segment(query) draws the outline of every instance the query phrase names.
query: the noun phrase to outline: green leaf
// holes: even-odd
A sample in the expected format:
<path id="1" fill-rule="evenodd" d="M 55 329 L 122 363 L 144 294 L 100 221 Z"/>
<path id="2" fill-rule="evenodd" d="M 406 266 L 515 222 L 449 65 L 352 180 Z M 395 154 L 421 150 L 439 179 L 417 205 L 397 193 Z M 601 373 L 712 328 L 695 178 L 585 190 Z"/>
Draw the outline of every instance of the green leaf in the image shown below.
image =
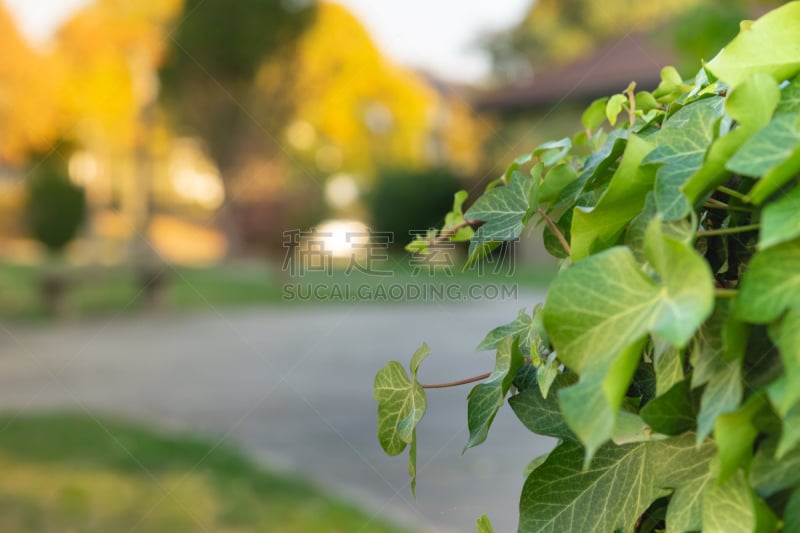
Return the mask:
<path id="1" fill-rule="evenodd" d="M 702 527 L 703 495 L 714 477 L 710 467 L 705 473 L 676 488 L 670 500 L 666 517 L 667 533 L 681 533 L 693 531 L 700 531 Z"/>
<path id="2" fill-rule="evenodd" d="M 454 198 L 453 206 L 451 211 L 445 215 L 445 223 L 440 233 L 453 232 L 449 239 L 454 242 L 461 242 L 470 240 L 474 234 L 474 230 L 468 226 L 460 228 L 453 233 L 454 228 L 465 222 L 463 211 L 463 205 L 468 196 L 467 191 L 462 190 L 455 193 Z"/>
<path id="3" fill-rule="evenodd" d="M 653 440 L 653 435 L 646 423 L 642 420 L 640 416 L 622 408 L 617 415 L 611 437 L 613 443 L 620 445 L 637 442 L 649 441 Z"/>
<path id="4" fill-rule="evenodd" d="M 785 398 L 788 391 L 786 386 L 787 380 L 786 376 L 783 376 L 770 384 L 768 388 L 769 399 L 775 410 L 781 416 L 781 425 L 780 440 L 777 448 L 776 455 L 778 459 L 782 458 L 787 452 L 797 446 L 800 441 L 800 403 L 786 407 L 788 403 Z"/>
<path id="5" fill-rule="evenodd" d="M 484 193 L 486 193 L 500 185 L 505 185 L 511 178 L 514 172 L 518 171 L 521 166 L 526 164 L 532 160 L 533 154 L 529 152 L 517 157 L 506 169 L 501 177 L 491 181 L 485 188 Z"/>
<path id="6" fill-rule="evenodd" d="M 779 520 L 769 505 L 763 500 L 757 497 L 751 490 L 751 496 L 753 501 L 756 521 L 756 525 L 754 533 L 773 533 L 778 530 Z M 785 529 L 784 529 L 784 531 L 790 531 Z"/>
<path id="7" fill-rule="evenodd" d="M 684 83 L 681 76 L 675 67 L 671 66 L 667 66 L 662 68 L 661 73 L 661 77 L 662 83 L 670 84 L 674 86 L 678 86 Z"/>
<path id="8" fill-rule="evenodd" d="M 717 120 L 722 116 L 723 98 L 713 97 L 700 100 L 685 106 L 669 118 L 655 136 L 656 148 L 644 159 L 643 164 L 660 164 L 655 179 L 655 199 L 658 210 L 667 221 L 680 219 L 687 215 L 691 207 L 687 197 L 680 191 L 684 184 L 703 164 L 706 152 L 714 139 Z"/>
<path id="9" fill-rule="evenodd" d="M 758 246 L 762 250 L 778 244 L 792 240 L 800 236 L 800 185 L 775 201 L 766 205 L 762 212 Z"/>
<path id="10" fill-rule="evenodd" d="M 481 242 L 473 236 L 470 242 L 470 252 L 462 270 L 465 271 L 471 268 L 490 254 L 502 244 L 500 241 L 495 241 Z"/>
<path id="11" fill-rule="evenodd" d="M 410 366 L 411 374 L 410 380 L 401 364 L 392 360 L 376 374 L 373 395 L 378 404 L 378 439 L 385 452 L 390 455 L 399 455 L 410 443 L 409 466 L 413 493 L 415 487 L 416 427 L 424 415 L 426 408 L 426 398 L 424 390 L 417 381 L 417 373 L 420 365 L 429 352 L 428 346 L 424 342 L 413 355 Z"/>
<path id="12" fill-rule="evenodd" d="M 549 455 L 549 452 L 539 456 L 530 461 L 526 466 L 523 472 L 523 479 L 526 479 L 533 471 L 544 463 Z"/>
<path id="13" fill-rule="evenodd" d="M 699 326 L 711 312 L 713 301 L 713 288 L 710 271 L 703 258 L 687 245 L 663 234 L 658 221 L 654 221 L 648 231 L 645 253 L 659 278 L 655 279 L 644 272 L 626 247 L 617 247 L 592 256 L 563 270 L 553 283 L 544 308 L 544 324 L 561 361 L 579 373 L 591 361 L 609 361 L 634 341 L 651 332 L 679 347 L 685 345 Z"/>
<path id="14" fill-rule="evenodd" d="M 484 514 L 481 518 L 476 521 L 477 533 L 494 533 L 494 530 L 487 516 Z"/>
<path id="15" fill-rule="evenodd" d="M 754 255 L 742 279 L 736 307 L 737 316 L 742 320 L 758 324 L 769 324 L 776 322 L 770 328 L 770 335 L 779 347 L 787 380 L 784 405 L 779 408 L 785 413 L 800 400 L 800 238 L 795 240 L 779 244 L 759 252 Z"/>
<path id="16" fill-rule="evenodd" d="M 629 223 L 624 242 L 632 251 L 639 262 L 646 263 L 645 250 L 645 239 L 649 226 L 658 215 L 653 190 L 647 194 L 643 210 Z M 694 245 L 697 223 L 695 217 L 693 216 L 686 219 L 662 223 L 662 230 L 664 234 L 689 245 Z"/>
<path id="17" fill-rule="evenodd" d="M 650 166 L 642 166 L 642 161 L 653 148 L 651 144 L 634 135 L 629 139 L 619 167 L 612 177 L 608 187 L 594 207 L 577 207 L 573 213 L 571 235 L 572 261 L 579 261 L 594 252 L 613 246 L 618 240 L 624 228 L 643 208 L 648 191 L 652 188 L 656 169 Z"/>
<path id="18" fill-rule="evenodd" d="M 796 76 L 789 85 L 782 90 L 781 99 L 775 111 L 776 114 L 791 113 L 795 113 L 800 112 L 800 76 Z"/>
<path id="19" fill-rule="evenodd" d="M 579 383 L 559 391 L 558 396 L 565 419 L 570 428 L 580 439 L 586 449 L 585 463 L 587 468 L 595 452 L 600 446 L 613 436 L 621 404 L 637 366 L 644 343 L 643 339 L 625 348 L 610 364 L 597 363 L 589 365 L 582 370 Z"/>
<path id="20" fill-rule="evenodd" d="M 661 80 L 657 89 L 653 92 L 653 96 L 659 101 L 663 103 L 669 103 L 686 91 L 690 86 L 685 85 L 678 71 L 672 66 L 667 66 L 661 69 L 660 76 Z"/>
<path id="21" fill-rule="evenodd" d="M 623 106 L 627 101 L 627 97 L 623 94 L 614 94 L 608 99 L 605 110 L 607 120 L 613 127 L 616 123 L 618 115 L 622 112 Z"/>
<path id="22" fill-rule="evenodd" d="M 430 253 L 429 247 L 431 242 L 437 237 L 438 232 L 433 229 L 429 229 L 424 236 L 417 234 L 414 239 L 405 246 L 405 250 L 412 253 L 426 254 Z"/>
<path id="23" fill-rule="evenodd" d="M 792 308 L 777 322 L 770 325 L 768 329 L 770 337 L 777 346 L 783 363 L 786 380 L 786 391 L 783 396 L 783 403 L 777 407 L 780 413 L 786 413 L 800 403 L 800 390 L 796 387 L 800 381 L 800 310 Z"/>
<path id="24" fill-rule="evenodd" d="M 703 513 L 702 517 L 703 533 L 751 533 L 755 530 L 756 522 L 755 512 L 751 490 L 743 473 L 740 472 L 722 485 L 713 484 L 706 489 L 703 500 Z"/>
<path id="25" fill-rule="evenodd" d="M 470 243 L 469 256 L 473 256 L 478 248 L 490 242 L 505 241 L 510 241 L 518 238 L 524 228 L 525 218 L 528 213 L 529 205 L 528 194 L 532 185 L 532 179 L 530 175 L 522 172 L 514 171 L 509 184 L 503 187 L 497 187 L 486 193 L 477 200 L 465 214 L 465 217 L 471 220 L 480 220 L 485 223 L 477 230 Z"/>
<path id="26" fill-rule="evenodd" d="M 729 170 L 740 174 L 757 178 L 762 176 L 788 159 L 795 150 L 800 142 L 800 130 L 797 113 L 789 113 L 775 116 L 771 121 L 755 133 L 734 155 L 727 164 Z"/>
<path id="27" fill-rule="evenodd" d="M 416 382 L 417 375 L 419 368 L 424 360 L 430 354 L 430 350 L 426 343 L 423 343 L 415 352 L 412 356 L 410 364 L 410 368 L 412 379 Z"/>
<path id="28" fill-rule="evenodd" d="M 797 489 L 792 492 L 785 509 L 783 518 L 784 520 L 784 532 L 800 531 L 800 489 Z"/>
<path id="29" fill-rule="evenodd" d="M 685 345 L 713 308 L 713 289 L 710 272 L 706 263 L 691 247 L 662 233 L 660 220 L 656 219 L 651 224 L 646 235 L 645 254 L 659 279 L 655 279 L 642 270 L 628 248 L 619 247 L 591 256 L 561 272 L 552 285 L 544 309 L 544 322 L 552 343 L 562 362 L 581 376 L 581 383 L 561 392 L 562 408 L 570 426 L 587 446 L 587 457 L 591 456 L 593 449 L 610 436 L 616 411 L 638 361 L 638 354 L 648 333 L 652 333 L 679 347 Z"/>
<path id="30" fill-rule="evenodd" d="M 397 361 L 391 361 L 376 375 L 374 397 L 379 403 L 379 415 L 378 436 L 383 449 L 390 455 L 396 455 L 402 452 L 411 439 L 405 432 L 401 432 L 399 428 L 400 422 L 406 419 L 412 412 L 417 413 L 424 402 L 421 398 L 425 392 L 419 391 L 421 396 L 417 395 L 417 387 L 409 380 L 403 367 Z M 404 424 L 404 430 L 408 428 L 409 424 Z M 411 420 L 417 417 L 413 416 Z"/>
<path id="31" fill-rule="evenodd" d="M 538 355 L 541 360 L 546 353 L 548 358 L 546 362 L 549 364 L 555 362 L 555 358 L 550 351 L 551 344 L 543 322 L 543 303 L 539 303 L 534 306 L 532 317 L 531 327 L 527 334 L 530 348 L 531 357 L 535 364 L 536 358 L 533 356 Z M 521 339 L 521 346 L 524 344 Z M 546 396 L 546 392 L 542 393 Z"/>
<path id="32" fill-rule="evenodd" d="M 412 496 L 415 496 L 417 471 L 416 470 L 417 445 L 416 432 L 416 427 L 412 433 L 411 441 L 409 447 L 409 459 L 407 468 L 407 472 L 410 478 L 410 487 Z"/>
<path id="33" fill-rule="evenodd" d="M 800 113 L 777 115 L 767 124 L 746 141 L 728 162 L 727 169 L 733 172 L 748 176 L 760 178 L 746 197 L 755 204 L 760 204 L 793 178 L 800 170 Z"/>
<path id="34" fill-rule="evenodd" d="M 762 73 L 754 73 L 731 91 L 725 101 L 725 108 L 729 116 L 738 123 L 737 127 L 714 141 L 708 151 L 704 162 L 697 172 L 690 177 L 681 189 L 692 203 L 696 203 L 705 195 L 724 182 L 730 176 L 726 166 L 729 160 L 752 135 L 768 124 L 781 96 L 777 82 L 771 77 Z"/>
<path id="35" fill-rule="evenodd" d="M 693 434 L 652 442 L 645 442 L 623 445 L 607 444 L 598 450 L 590 470 L 582 470 L 583 451 L 580 445 L 567 440 L 552 451 L 543 465 L 533 471 L 526 481 L 520 503 L 520 520 L 519 531 L 559 533 L 569 531 L 586 531 L 611 532 L 617 530 L 632 531 L 637 520 L 653 501 L 685 486 L 704 476 L 714 449 L 712 445 L 695 448 Z"/>
<path id="36" fill-rule="evenodd" d="M 560 364 L 557 358 L 557 352 L 551 352 L 545 361 L 541 364 L 537 370 L 537 383 L 540 391 L 543 397 L 547 398 L 550 389 L 554 381 L 560 374 Z"/>
<path id="37" fill-rule="evenodd" d="M 624 242 L 632 251 L 639 262 L 645 263 L 646 259 L 644 255 L 644 243 L 647 230 L 651 222 L 658 214 L 653 191 L 650 191 L 646 196 L 644 206 L 638 215 L 632 219 L 627 229 Z"/>
<path id="38" fill-rule="evenodd" d="M 734 361 L 722 365 L 709 381 L 702 396 L 700 412 L 698 416 L 698 438 L 703 439 L 711 432 L 717 417 L 736 408 L 739 404 L 742 396 L 741 369 L 740 362 Z"/>
<path id="39" fill-rule="evenodd" d="M 530 172 L 531 178 L 531 187 L 528 193 L 528 205 L 529 203 L 528 211 L 524 220 L 526 221 L 529 217 L 531 213 L 535 212 L 539 209 L 540 199 L 540 188 L 542 184 L 542 178 L 544 170 L 544 164 L 540 162 L 531 168 Z"/>
<path id="40" fill-rule="evenodd" d="M 800 24 L 800 4 L 793 2 L 773 10 L 751 24 L 743 24 L 739 35 L 730 43 L 713 59 L 706 66 L 717 78 L 732 86 L 736 86 L 747 78 L 750 74 L 758 72 L 770 75 L 779 82 L 792 77 L 800 70 L 800 56 L 797 45 L 797 29 Z"/>
<path id="41" fill-rule="evenodd" d="M 581 119 L 583 125 L 586 130 L 593 133 L 603 122 L 606 118 L 605 111 L 608 98 L 604 97 L 596 100 L 590 104 L 590 105 L 583 113 Z"/>
<path id="42" fill-rule="evenodd" d="M 578 178 L 575 172 L 568 164 L 559 164 L 551 169 L 546 175 L 540 187 L 538 198 L 540 203 L 550 203 L 558 199 L 563 190 Z"/>
<path id="43" fill-rule="evenodd" d="M 750 467 L 750 482 L 758 495 L 762 497 L 768 497 L 784 489 L 797 486 L 800 482 L 800 448 L 794 448 L 780 459 L 775 458 L 778 442 L 777 437 L 770 437 L 761 444 L 754 457 Z"/>
<path id="44" fill-rule="evenodd" d="M 537 387 L 530 387 L 520 393 L 509 398 L 509 404 L 516 415 L 525 427 L 537 434 L 563 439 L 576 439 L 575 435 L 569 428 L 565 421 L 555 394 L 550 394 L 545 398 Z M 553 388 L 557 391 L 574 384 L 577 380 L 577 376 L 571 372 L 559 375 L 554 381 Z"/>
<path id="45" fill-rule="evenodd" d="M 512 384 L 515 394 L 537 386 L 536 379 L 537 368 L 532 364 L 524 364 L 519 370 L 514 377 Z"/>
<path id="46" fill-rule="evenodd" d="M 718 482 L 723 483 L 731 477 L 740 467 L 747 468 L 752 458 L 754 442 L 759 432 L 754 425 L 752 420 L 755 414 L 766 404 L 762 394 L 757 394 L 750 397 L 745 405 L 736 411 L 718 416 L 714 426 L 714 434 L 718 449 L 720 468 Z"/>
<path id="47" fill-rule="evenodd" d="M 464 451 L 485 441 L 492 423 L 497 412 L 502 405 L 510 387 L 514 376 L 525 360 L 519 350 L 518 342 L 511 337 L 506 337 L 497 345 L 496 363 L 493 372 L 485 381 L 473 388 L 468 397 L 468 424 L 470 436 Z"/>
<path id="48" fill-rule="evenodd" d="M 652 93 L 645 91 L 641 91 L 636 93 L 634 99 L 637 113 L 641 112 L 644 113 L 649 111 L 658 107 L 658 103 L 654 97 Z"/>
<path id="49" fill-rule="evenodd" d="M 654 432 L 669 435 L 676 435 L 693 429 L 695 425 L 698 406 L 698 398 L 693 395 L 687 379 L 676 384 L 665 393 L 646 404 L 640 412 L 643 421 L 649 425 Z"/>
<path id="50" fill-rule="evenodd" d="M 583 194 L 590 191 L 600 190 L 609 182 L 617 165 L 618 159 L 626 148 L 629 132 L 625 129 L 615 129 L 607 137 L 599 148 L 584 160 L 578 180 L 574 183 L 569 195 L 562 195 L 564 202 L 560 201 L 555 205 L 559 207 L 567 207 L 574 202 Z"/>
<path id="51" fill-rule="evenodd" d="M 521 166 L 530 162 L 533 158 L 533 153 L 526 153 L 519 156 L 514 159 L 513 165 L 517 165 L 512 169 L 516 170 Z M 505 177 L 509 177 L 508 173 Z"/>
<path id="52" fill-rule="evenodd" d="M 517 316 L 513 321 L 495 328 L 491 330 L 481 342 L 475 350 L 482 351 L 495 349 L 502 340 L 507 337 L 516 337 L 528 331 L 532 326 L 532 317 L 527 314 L 525 308 L 521 308 Z"/>
<path id="53" fill-rule="evenodd" d="M 555 257 L 561 258 L 565 258 L 569 256 L 561 241 L 549 225 L 545 225 L 543 233 L 543 242 L 546 249 L 549 253 Z M 568 210 L 555 224 L 568 243 L 571 239 L 570 232 L 570 228 L 573 210 Z"/>
<path id="54" fill-rule="evenodd" d="M 572 143 L 571 138 L 567 137 L 556 141 L 552 141 L 546 142 L 538 146 L 533 152 L 533 156 L 539 156 L 542 163 L 546 166 L 553 166 L 568 155 L 572 147 Z"/>
<path id="55" fill-rule="evenodd" d="M 656 350 L 653 356 L 653 361 L 656 378 L 656 395 L 659 396 L 667 391 L 677 383 L 684 379 L 683 358 L 680 350 L 668 345 Z"/>
<path id="56" fill-rule="evenodd" d="M 743 396 L 742 363 L 741 357 L 731 357 L 728 353 L 736 348 L 730 343 L 726 341 L 725 326 L 731 320 L 729 302 L 719 302 L 713 316 L 701 327 L 691 358 L 694 371 L 692 378 L 692 387 L 696 388 L 706 384 L 701 400 L 697 431 L 698 443 L 709 435 L 718 416 L 737 410 Z"/>

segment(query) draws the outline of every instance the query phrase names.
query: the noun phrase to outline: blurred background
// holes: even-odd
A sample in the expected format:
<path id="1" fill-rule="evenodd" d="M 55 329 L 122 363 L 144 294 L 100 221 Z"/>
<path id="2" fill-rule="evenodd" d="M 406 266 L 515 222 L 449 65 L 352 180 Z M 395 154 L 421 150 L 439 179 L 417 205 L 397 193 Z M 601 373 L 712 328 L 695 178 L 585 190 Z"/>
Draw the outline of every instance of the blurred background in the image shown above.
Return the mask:
<path id="1" fill-rule="evenodd" d="M 414 267 L 403 247 L 413 232 L 440 226 L 457 190 L 470 191 L 470 201 L 515 158 L 545 141 L 575 134 L 582 110 L 597 97 L 624 90 L 633 79 L 641 90 L 656 87 L 661 67 L 673 64 L 687 78 L 737 33 L 741 19 L 754 18 L 780 2 L 764 0 L 675 0 L 668 2 L 565 0 L 425 1 L 371 0 L 0 0 L 0 408 L 0 462 L 7 473 L 0 485 L 0 530 L 13 531 L 394 531 L 392 522 L 417 531 L 465 531 L 486 510 L 500 531 L 513 531 L 522 469 L 551 443 L 534 439 L 504 413 L 496 421 L 504 435 L 461 459 L 467 391 L 448 391 L 430 399 L 429 425 L 420 425 L 420 500 L 410 499 L 403 461 L 384 458 L 375 438 L 372 375 L 389 359 L 405 360 L 426 339 L 436 355 L 422 375 L 446 381 L 491 369 L 492 354 L 469 355 L 491 325 L 503 323 L 543 299 L 543 289 L 556 269 L 534 238 L 515 244 L 513 271 L 434 275 L 448 283 L 515 284 L 514 301 L 369 301 L 287 301 L 285 285 L 298 280 L 287 264 L 302 237 L 317 227 L 323 248 L 347 259 L 381 233 L 381 276 L 353 268 L 309 273 L 304 283 L 415 283 Z"/>

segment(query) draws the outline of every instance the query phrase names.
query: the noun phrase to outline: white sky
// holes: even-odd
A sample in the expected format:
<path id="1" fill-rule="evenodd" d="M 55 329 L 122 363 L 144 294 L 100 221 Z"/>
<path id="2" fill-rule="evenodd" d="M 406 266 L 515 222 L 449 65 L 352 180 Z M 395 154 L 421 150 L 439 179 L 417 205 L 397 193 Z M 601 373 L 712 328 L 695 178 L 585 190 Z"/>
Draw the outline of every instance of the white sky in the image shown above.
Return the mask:
<path id="1" fill-rule="evenodd" d="M 6 5 L 14 16 L 21 30 L 28 38 L 38 42 L 46 41 L 47 37 L 75 10 L 89 2 L 85 0 L 0 0 Z"/>
<path id="2" fill-rule="evenodd" d="M 520 20 L 532 0 L 335 0 L 350 9 L 365 25 L 381 49 L 390 56 L 403 63 L 427 69 L 447 79 L 473 81 L 488 73 L 489 66 L 488 58 L 474 45 L 482 33 L 504 29 Z"/>
<path id="3" fill-rule="evenodd" d="M 383 52 L 401 63 L 429 70 L 444 78 L 456 81 L 477 81 L 489 71 L 488 58 L 473 45 L 483 32 L 507 28 L 520 19 L 532 0 L 335 0 L 347 7 L 364 23 Z M 25 34 L 34 41 L 42 42 L 77 8 L 88 3 L 88 0 L 0 0 L 8 6 Z"/>

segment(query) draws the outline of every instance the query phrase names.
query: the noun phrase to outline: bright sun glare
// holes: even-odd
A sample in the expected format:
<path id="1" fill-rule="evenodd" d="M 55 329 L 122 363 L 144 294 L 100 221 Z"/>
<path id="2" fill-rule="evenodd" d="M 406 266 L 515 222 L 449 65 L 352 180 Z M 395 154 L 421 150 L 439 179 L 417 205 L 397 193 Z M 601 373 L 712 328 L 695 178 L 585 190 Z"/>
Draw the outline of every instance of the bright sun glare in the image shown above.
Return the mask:
<path id="1" fill-rule="evenodd" d="M 365 246 L 369 241 L 369 229 L 364 223 L 353 220 L 328 220 L 321 223 L 310 238 L 316 243 L 322 243 L 324 253 L 328 252 L 335 258 L 347 258 L 357 254 L 364 250 Z"/>

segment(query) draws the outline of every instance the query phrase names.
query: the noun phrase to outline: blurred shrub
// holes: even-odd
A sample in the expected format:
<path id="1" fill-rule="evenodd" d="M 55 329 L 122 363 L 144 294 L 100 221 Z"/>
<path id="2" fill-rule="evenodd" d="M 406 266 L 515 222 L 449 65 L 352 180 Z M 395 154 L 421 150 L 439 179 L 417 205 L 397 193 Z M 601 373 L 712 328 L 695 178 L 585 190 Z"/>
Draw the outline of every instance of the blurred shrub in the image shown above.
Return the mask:
<path id="1" fill-rule="evenodd" d="M 740 21 L 748 18 L 748 10 L 735 2 L 720 4 L 713 2 L 709 5 L 699 5 L 687 10 L 679 15 L 673 24 L 669 25 L 665 31 L 671 35 L 672 43 L 677 54 L 678 66 L 680 71 L 688 76 L 694 75 L 696 71 L 697 57 L 707 61 L 711 60 L 721 48 L 737 35 Z"/>
<path id="2" fill-rule="evenodd" d="M 66 164 L 59 157 L 52 157 L 38 163 L 27 181 L 28 197 L 26 213 L 29 230 L 32 236 L 46 246 L 49 251 L 57 252 L 63 249 L 76 235 L 86 216 L 87 209 L 84 189 L 70 181 Z"/>
<path id="3" fill-rule="evenodd" d="M 379 176 L 372 193 L 368 198 L 368 204 L 375 232 L 394 232 L 394 248 L 401 249 L 412 240 L 410 231 L 421 231 L 440 226 L 443 218 L 442 213 L 448 212 L 453 202 L 453 195 L 461 188 L 458 179 L 451 171 L 442 168 L 421 170 L 401 169 L 384 170 Z"/>

